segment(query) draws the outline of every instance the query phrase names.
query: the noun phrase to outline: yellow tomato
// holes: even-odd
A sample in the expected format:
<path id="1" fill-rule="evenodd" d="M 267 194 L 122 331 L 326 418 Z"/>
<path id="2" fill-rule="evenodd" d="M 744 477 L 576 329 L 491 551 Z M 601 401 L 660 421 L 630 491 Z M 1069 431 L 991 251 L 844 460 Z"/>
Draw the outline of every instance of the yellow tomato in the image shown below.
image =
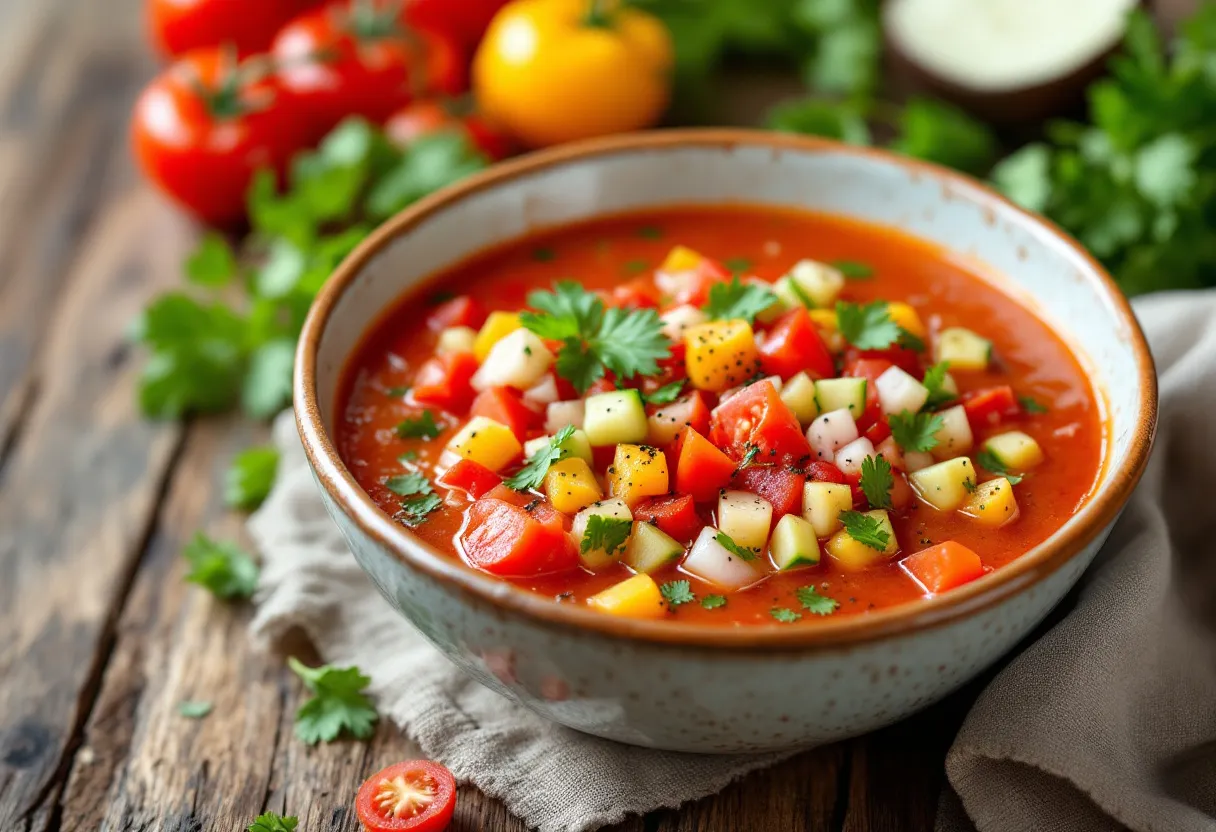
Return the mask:
<path id="1" fill-rule="evenodd" d="M 473 82 L 478 104 L 486 116 L 529 146 L 540 147 L 590 137 L 640 129 L 655 124 L 669 102 L 673 51 L 670 35 L 659 19 L 639 10 L 619 7 L 615 0 L 513 0 L 496 15 L 477 52 L 473 66 Z"/>

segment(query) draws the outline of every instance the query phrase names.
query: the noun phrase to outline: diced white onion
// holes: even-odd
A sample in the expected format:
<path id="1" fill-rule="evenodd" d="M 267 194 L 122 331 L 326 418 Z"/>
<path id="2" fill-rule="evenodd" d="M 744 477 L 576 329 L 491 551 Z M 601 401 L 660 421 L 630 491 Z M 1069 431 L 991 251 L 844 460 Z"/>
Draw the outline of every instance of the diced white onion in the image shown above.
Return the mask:
<path id="1" fill-rule="evenodd" d="M 666 445 L 674 441 L 678 433 L 688 425 L 697 401 L 694 396 L 661 407 L 648 417 L 648 430 L 647 443 L 654 445 Z"/>
<path id="2" fill-rule="evenodd" d="M 585 412 L 585 404 L 583 400 L 571 400 L 554 402 L 548 405 L 546 412 L 545 431 L 550 434 L 555 434 L 563 427 L 569 425 L 579 429 L 583 428 Z"/>
<path id="3" fill-rule="evenodd" d="M 876 379 L 875 384 L 881 408 L 884 414 L 894 414 L 906 411 L 917 414 L 928 399 L 929 392 L 927 388 L 904 370 L 896 366 L 891 366 Z"/>
<path id="4" fill-rule="evenodd" d="M 472 378 L 472 386 L 479 391 L 494 386 L 510 386 L 522 390 L 530 389 L 549 369 L 555 359 L 542 340 L 529 330 L 521 328 L 506 335 L 493 346 L 485 360 Z"/>
<path id="5" fill-rule="evenodd" d="M 683 563 L 683 569 L 696 577 L 714 584 L 726 590 L 736 590 L 757 582 L 762 576 L 755 566 L 756 560 L 748 561 L 729 551 L 715 539 L 719 530 L 708 526 L 703 529 L 691 548 Z"/>
<path id="6" fill-rule="evenodd" d="M 821 460 L 830 461 L 835 457 L 836 452 L 860 436 L 854 419 L 846 408 L 819 415 L 808 428 L 806 436 L 817 458 Z"/>
<path id="7" fill-rule="evenodd" d="M 877 455 L 882 456 L 895 470 L 905 470 L 906 462 L 903 451 L 895 441 L 894 438 L 889 436 L 876 446 L 875 451 Z"/>
<path id="8" fill-rule="evenodd" d="M 544 410 L 546 406 L 558 400 L 559 394 L 555 379 L 552 374 L 547 374 L 533 386 L 524 392 L 522 398 L 524 403 L 538 411 Z"/>
<path id="9" fill-rule="evenodd" d="M 943 419 L 943 426 L 933 435 L 939 442 L 932 450 L 933 455 L 939 459 L 949 459 L 968 452 L 975 443 L 964 405 L 957 405 L 937 413 Z"/>
<path id="10" fill-rule="evenodd" d="M 704 312 L 695 306 L 686 304 L 673 308 L 659 317 L 663 322 L 662 333 L 674 342 L 682 342 L 685 329 L 707 322 L 708 319 Z"/>
<path id="11" fill-rule="evenodd" d="M 934 457 L 929 452 L 913 451 L 908 451 L 903 454 L 907 472 L 915 472 L 931 466 L 935 463 Z"/>
<path id="12" fill-rule="evenodd" d="M 872 441 L 865 437 L 860 437 L 838 450 L 835 457 L 835 465 L 844 474 L 860 474 L 863 460 L 876 454 Z"/>

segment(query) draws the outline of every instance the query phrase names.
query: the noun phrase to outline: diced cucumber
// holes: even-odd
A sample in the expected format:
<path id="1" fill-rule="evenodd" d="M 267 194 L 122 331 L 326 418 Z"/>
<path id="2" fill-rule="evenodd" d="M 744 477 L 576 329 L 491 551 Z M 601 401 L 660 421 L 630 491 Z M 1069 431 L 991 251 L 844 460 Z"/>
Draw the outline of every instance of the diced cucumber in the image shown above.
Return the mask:
<path id="1" fill-rule="evenodd" d="M 817 537 L 822 538 L 828 537 L 840 528 L 839 516 L 841 512 L 853 509 L 853 501 L 851 488 L 844 484 L 821 482 L 807 482 L 804 487 L 804 504 L 803 516 L 812 526 Z"/>
<path id="2" fill-rule="evenodd" d="M 473 353 L 477 332 L 471 328 L 466 326 L 447 327 L 440 333 L 436 346 L 436 354 L 442 355 L 464 353 Z"/>
<path id="3" fill-rule="evenodd" d="M 583 459 L 589 464 L 593 463 L 592 448 L 585 432 L 579 429 L 575 429 L 569 438 L 562 443 L 559 448 L 566 451 L 569 457 L 575 457 Z M 524 456 L 529 458 L 542 449 L 548 446 L 553 436 L 542 436 L 524 442 Z"/>
<path id="4" fill-rule="evenodd" d="M 1021 472 L 1029 470 L 1040 464 L 1044 458 L 1041 448 L 1035 439 L 1020 431 L 1011 431 L 989 438 L 983 443 L 983 447 L 1008 469 Z"/>
<path id="5" fill-rule="evenodd" d="M 741 491 L 723 491 L 719 497 L 717 517 L 719 529 L 741 546 L 747 547 L 759 552 L 764 546 L 768 539 L 772 521 L 773 508 L 770 502 L 753 493 Z"/>
<path id="6" fill-rule="evenodd" d="M 788 302 L 786 298 L 776 292 L 776 286 L 758 278 L 751 278 L 748 282 L 762 287 L 774 293 L 775 299 L 771 304 L 756 315 L 756 320 L 763 324 L 771 324 L 797 306 Z"/>
<path id="7" fill-rule="evenodd" d="M 581 400 L 560 401 L 554 402 L 546 407 L 546 415 L 545 430 L 551 434 L 555 434 L 563 427 L 570 425 L 581 429 L 584 423 L 585 413 L 585 401 Z"/>
<path id="8" fill-rule="evenodd" d="M 939 459 L 949 459 L 968 452 L 972 448 L 974 441 L 969 420 L 963 405 L 957 405 L 937 413 L 942 419 L 942 427 L 933 435 L 938 444 L 932 448 L 932 454 Z"/>
<path id="9" fill-rule="evenodd" d="M 836 378 L 815 381 L 815 389 L 818 406 L 821 413 L 827 413 L 837 410 L 847 410 L 855 420 L 864 412 L 866 404 L 867 382 L 866 378 Z"/>
<path id="10" fill-rule="evenodd" d="M 593 516 L 632 521 L 632 513 L 623 500 L 611 498 L 591 504 L 577 513 L 573 520 L 571 534 L 583 565 L 592 569 L 599 568 L 619 561 L 627 551 L 628 542 L 623 546 L 615 548 L 610 555 L 603 546 L 584 550 L 582 545 L 589 519 Z"/>
<path id="11" fill-rule="evenodd" d="M 875 449 L 871 441 L 866 437 L 860 437 L 837 451 L 835 456 L 834 463 L 841 472 L 847 475 L 860 475 L 863 461 L 867 458 L 875 456 Z"/>
<path id="12" fill-rule="evenodd" d="M 952 327 L 943 330 L 938 336 L 936 358 L 937 362 L 946 362 L 951 370 L 984 370 L 991 360 L 992 343 L 968 329 L 960 327 Z"/>
<path id="13" fill-rule="evenodd" d="M 621 443 L 641 443 L 647 439 L 648 424 L 642 396 L 635 388 L 606 392 L 588 397 L 585 401 L 584 429 L 593 447 L 609 446 Z"/>
<path id="14" fill-rule="evenodd" d="M 756 560 L 742 558 L 728 550 L 716 540 L 719 530 L 708 526 L 703 528 L 690 550 L 682 565 L 683 569 L 693 575 L 727 590 L 736 590 L 757 582 L 763 577 L 756 565 Z"/>
<path id="15" fill-rule="evenodd" d="M 803 566 L 817 565 L 820 560 L 820 549 L 814 527 L 803 518 L 792 514 L 787 514 L 781 518 L 774 530 L 770 544 L 770 554 L 779 571 L 785 571 Z"/>
<path id="16" fill-rule="evenodd" d="M 782 300 L 790 306 L 801 305 L 813 308 L 825 308 L 833 306 L 845 283 L 845 278 L 838 270 L 823 263 L 808 259 L 804 259 L 796 263 L 787 274 L 779 280 L 774 290 Z"/>
<path id="17" fill-rule="evenodd" d="M 782 401 L 787 405 L 804 427 L 809 425 L 818 416 L 820 412 L 815 393 L 815 383 L 806 372 L 800 372 L 791 378 L 780 391 Z"/>
<path id="18" fill-rule="evenodd" d="M 887 546 L 881 550 L 876 549 L 853 538 L 847 530 L 841 529 L 826 544 L 826 551 L 839 566 L 852 572 L 863 569 L 898 552 L 899 544 L 888 514 L 885 510 L 874 510 L 864 514 L 878 521 L 880 529 L 887 534 Z"/>
<path id="19" fill-rule="evenodd" d="M 684 546 L 659 529 L 647 522 L 634 521 L 633 530 L 625 556 L 625 562 L 637 572 L 649 574 L 678 559 L 684 554 Z"/>
<path id="20" fill-rule="evenodd" d="M 1017 518 L 1019 511 L 1012 485 L 1004 476 L 979 484 L 974 491 L 959 508 L 959 512 L 986 526 L 997 528 Z"/>
<path id="21" fill-rule="evenodd" d="M 521 390 L 526 390 L 536 383 L 547 372 L 554 361 L 554 357 L 545 344 L 537 335 L 526 329 L 517 329 L 506 335 L 491 348 L 485 360 L 472 377 L 471 384 L 477 390 L 484 390 L 492 386 L 511 386 Z"/>
<path id="22" fill-rule="evenodd" d="M 915 378 L 898 366 L 891 366 L 874 381 L 881 408 L 884 414 L 894 414 L 903 412 L 918 413 L 929 397 L 929 390 Z"/>
<path id="23" fill-rule="evenodd" d="M 819 460 L 832 461 L 837 451 L 859 437 L 859 433 L 853 417 L 847 410 L 836 410 L 823 413 L 815 419 L 807 430 L 806 435 L 812 449 Z"/>
<path id="24" fill-rule="evenodd" d="M 922 469 L 909 475 L 909 482 L 922 499 L 939 510 L 948 511 L 955 509 L 965 501 L 969 493 L 976 488 L 975 470 L 970 460 L 966 457 L 957 457 Z"/>

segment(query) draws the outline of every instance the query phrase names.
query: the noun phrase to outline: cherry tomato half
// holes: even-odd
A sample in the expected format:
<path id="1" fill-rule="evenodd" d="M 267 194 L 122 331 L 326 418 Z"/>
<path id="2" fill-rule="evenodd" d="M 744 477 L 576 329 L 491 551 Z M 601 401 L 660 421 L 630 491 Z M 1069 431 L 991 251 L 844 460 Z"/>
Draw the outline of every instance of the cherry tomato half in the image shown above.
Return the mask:
<path id="1" fill-rule="evenodd" d="M 130 134 L 135 156 L 145 175 L 171 198 L 204 221 L 219 225 L 234 224 L 244 216 L 246 192 L 254 173 L 261 167 L 282 172 L 293 153 L 306 143 L 305 129 L 299 111 L 267 72 L 264 62 L 250 61 L 238 64 L 234 56 L 217 47 L 189 52 L 154 79 L 142 93 L 135 105 Z"/>
<path id="2" fill-rule="evenodd" d="M 464 133 L 472 145 L 493 161 L 501 160 L 512 154 L 512 143 L 509 137 L 489 124 L 479 114 L 457 115 L 442 102 L 433 100 L 422 100 L 415 102 L 393 114 L 385 124 L 385 130 L 389 138 L 403 148 L 417 138 L 439 132 L 452 130 Z"/>
<path id="3" fill-rule="evenodd" d="M 430 761 L 414 760 L 389 766 L 365 781 L 360 788 L 356 800 L 356 814 L 368 832 L 440 832 L 448 827 L 452 818 L 456 801 L 456 787 L 453 775 L 446 767 Z"/>
<path id="4" fill-rule="evenodd" d="M 194 49 L 233 44 L 243 56 L 265 50 L 285 23 L 303 12 L 320 4 L 323 0 L 178 0 L 146 0 L 146 19 L 151 41 L 162 54 L 176 57 Z"/>

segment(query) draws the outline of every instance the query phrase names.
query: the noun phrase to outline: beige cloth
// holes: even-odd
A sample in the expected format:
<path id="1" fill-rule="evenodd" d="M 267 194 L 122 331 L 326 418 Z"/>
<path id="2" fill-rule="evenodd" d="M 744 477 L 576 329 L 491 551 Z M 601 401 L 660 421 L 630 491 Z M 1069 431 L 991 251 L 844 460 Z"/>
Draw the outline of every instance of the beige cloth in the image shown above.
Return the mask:
<path id="1" fill-rule="evenodd" d="M 1216 294 L 1155 297 L 1138 305 L 1162 371 L 1163 414 L 1158 449 L 1143 483 L 1095 566 L 1087 573 L 1074 608 L 1056 628 L 1017 657 L 984 692 L 965 724 L 946 762 L 950 782 L 937 823 L 941 832 L 969 829 L 963 806 L 982 832 L 1017 830 L 1216 830 L 1216 518 L 1216 431 Z M 412 735 L 427 755 L 448 765 L 460 780 L 474 784 L 543 832 L 579 832 L 713 793 L 750 770 L 772 764 L 781 757 L 714 757 L 654 752 L 591 738 L 549 723 L 469 680 L 445 660 L 389 607 L 357 566 L 321 505 L 288 414 L 275 427 L 283 462 L 275 491 L 249 524 L 264 561 L 254 633 L 267 640 L 299 626 L 311 636 L 324 660 L 369 671 L 381 713 Z"/>

